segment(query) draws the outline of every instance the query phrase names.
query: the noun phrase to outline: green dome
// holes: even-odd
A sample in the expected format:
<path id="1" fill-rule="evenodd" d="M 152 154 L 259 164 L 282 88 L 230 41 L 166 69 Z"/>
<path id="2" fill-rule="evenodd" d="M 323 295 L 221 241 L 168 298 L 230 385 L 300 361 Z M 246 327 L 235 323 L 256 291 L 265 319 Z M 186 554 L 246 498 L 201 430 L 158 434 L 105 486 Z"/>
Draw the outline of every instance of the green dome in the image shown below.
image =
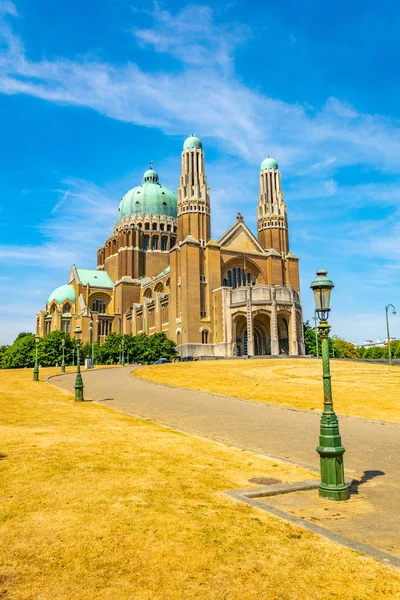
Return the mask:
<path id="1" fill-rule="evenodd" d="M 67 300 L 72 301 L 70 302 L 75 303 L 76 299 L 75 290 L 73 285 L 64 285 L 56 288 L 50 295 L 48 299 L 48 305 L 54 300 L 59 304 L 61 304 Z"/>
<path id="2" fill-rule="evenodd" d="M 186 139 L 183 146 L 183 150 L 186 150 L 191 148 L 195 148 L 202 149 L 202 143 L 200 139 L 198 138 L 193 134 L 191 134 L 191 136 Z"/>
<path id="3" fill-rule="evenodd" d="M 278 169 L 278 164 L 276 160 L 269 156 L 261 162 L 261 165 L 260 170 L 263 171 L 269 169 Z"/>
<path id="4" fill-rule="evenodd" d="M 142 184 L 128 191 L 122 199 L 119 205 L 118 212 L 118 221 L 126 217 L 134 215 L 159 214 L 173 217 L 177 217 L 177 199 L 174 193 L 160 184 L 158 173 L 151 168 L 144 173 L 143 177 Z"/>

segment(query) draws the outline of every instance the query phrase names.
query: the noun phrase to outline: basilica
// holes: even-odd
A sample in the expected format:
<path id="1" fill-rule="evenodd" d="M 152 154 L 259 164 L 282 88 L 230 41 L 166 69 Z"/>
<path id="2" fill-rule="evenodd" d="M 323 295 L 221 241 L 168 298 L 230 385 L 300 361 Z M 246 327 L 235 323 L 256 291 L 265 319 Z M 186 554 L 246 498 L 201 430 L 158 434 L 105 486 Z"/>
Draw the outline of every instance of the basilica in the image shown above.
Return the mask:
<path id="1" fill-rule="evenodd" d="M 120 201 L 116 222 L 111 235 L 97 251 L 97 269 L 86 269 L 72 265 L 67 283 L 58 287 L 49 295 L 45 308 L 37 314 L 36 331 L 42 336 L 57 329 L 73 334 L 75 326 L 82 328 L 82 341 L 96 340 L 101 343 L 110 332 L 129 334 L 164 332 L 175 341 L 180 356 L 209 357 L 223 357 L 290 354 L 304 355 L 302 315 L 299 291 L 298 257 L 289 251 L 288 222 L 277 161 L 268 156 L 261 164 L 259 178 L 260 190 L 257 207 L 257 237 L 249 230 L 240 212 L 226 232 L 216 240 L 211 240 L 211 219 L 212 203 L 207 183 L 204 150 L 200 139 L 192 135 L 184 141 L 181 157 L 181 172 L 177 196 L 161 184 L 157 173 L 152 167 L 144 173 L 141 184 L 128 191 Z"/>

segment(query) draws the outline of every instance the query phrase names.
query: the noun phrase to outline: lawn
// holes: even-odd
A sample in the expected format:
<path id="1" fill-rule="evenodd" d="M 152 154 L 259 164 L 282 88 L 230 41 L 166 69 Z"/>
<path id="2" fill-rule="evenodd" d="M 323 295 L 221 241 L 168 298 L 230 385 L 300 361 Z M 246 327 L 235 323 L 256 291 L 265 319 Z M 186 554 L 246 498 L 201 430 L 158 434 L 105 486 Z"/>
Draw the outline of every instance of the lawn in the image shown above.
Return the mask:
<path id="1" fill-rule="evenodd" d="M 273 477 L 284 482 L 316 477 L 303 469 L 161 427 L 89 402 L 74 403 L 72 396 L 42 381 L 37 383 L 31 381 L 31 370 L 0 371 L 1 424 L 0 597 L 21 600 L 123 600 L 273 600 L 324 599 L 357 600 L 395 598 L 400 596 L 400 574 L 395 570 L 227 497 L 223 490 L 249 487 L 248 480 L 253 477 Z M 56 369 L 41 369 L 41 375 L 50 373 Z"/>
<path id="2" fill-rule="evenodd" d="M 178 363 L 139 368 L 133 374 L 145 380 L 230 396 L 310 410 L 322 410 L 323 397 L 322 386 L 322 368 L 321 361 L 316 359 L 283 359 L 256 360 L 232 360 L 202 361 L 190 363 Z M 381 364 L 341 361 L 331 361 L 332 386 L 335 410 L 338 414 L 385 421 L 400 422 L 400 404 L 398 396 L 400 381 L 400 368 Z"/>

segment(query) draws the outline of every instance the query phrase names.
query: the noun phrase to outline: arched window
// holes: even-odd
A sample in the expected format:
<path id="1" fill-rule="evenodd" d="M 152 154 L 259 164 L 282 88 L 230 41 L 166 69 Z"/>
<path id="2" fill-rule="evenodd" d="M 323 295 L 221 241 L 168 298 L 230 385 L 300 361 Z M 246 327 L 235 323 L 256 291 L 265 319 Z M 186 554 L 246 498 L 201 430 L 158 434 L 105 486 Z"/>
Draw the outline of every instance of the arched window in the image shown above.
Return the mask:
<path id="1" fill-rule="evenodd" d="M 208 330 L 203 330 L 202 333 L 202 344 L 208 344 Z"/>
<path id="2" fill-rule="evenodd" d="M 67 303 L 64 304 L 63 309 L 63 313 L 71 313 L 71 304 L 67 302 Z"/>
<path id="3" fill-rule="evenodd" d="M 223 280 L 223 284 L 234 289 L 237 287 L 243 287 L 247 285 L 255 285 L 255 277 L 246 269 L 238 267 L 234 267 L 228 271 L 224 275 Z"/>
<path id="4" fill-rule="evenodd" d="M 144 244 L 143 248 L 145 252 L 146 251 L 149 249 L 149 239 L 150 239 L 148 235 L 145 235 L 144 238 Z"/>
<path id="5" fill-rule="evenodd" d="M 161 249 L 162 251 L 166 251 L 167 249 L 168 238 L 165 236 L 164 235 L 161 239 Z"/>
<path id="6" fill-rule="evenodd" d="M 104 314 L 105 312 L 106 314 L 106 303 L 104 300 L 100 298 L 96 298 L 96 299 L 92 301 L 92 311 Z"/>
<path id="7" fill-rule="evenodd" d="M 152 230 L 155 231 L 157 230 L 157 223 L 153 223 L 152 226 Z"/>
<path id="8" fill-rule="evenodd" d="M 153 235 L 152 238 L 152 250 L 158 250 L 158 236 Z"/>

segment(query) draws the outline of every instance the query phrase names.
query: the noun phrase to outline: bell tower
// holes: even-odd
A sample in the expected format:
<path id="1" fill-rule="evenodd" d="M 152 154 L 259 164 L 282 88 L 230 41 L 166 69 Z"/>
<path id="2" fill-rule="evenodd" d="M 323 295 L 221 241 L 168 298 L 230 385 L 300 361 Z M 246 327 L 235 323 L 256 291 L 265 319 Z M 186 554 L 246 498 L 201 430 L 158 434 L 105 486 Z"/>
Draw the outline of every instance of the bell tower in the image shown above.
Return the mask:
<path id="1" fill-rule="evenodd" d="M 280 173 L 277 162 L 272 158 L 268 156 L 261 164 L 260 173 L 260 191 L 257 212 L 258 241 L 264 249 L 273 249 L 280 253 L 286 254 L 289 252 L 288 233 L 287 214 L 283 194 L 281 190 L 281 184 Z"/>
<path id="2" fill-rule="evenodd" d="M 204 167 L 204 155 L 202 147 L 202 142 L 193 134 L 185 140 L 182 155 L 182 165 L 180 181 L 180 186 L 178 190 L 178 242 L 184 240 L 189 234 L 204 247 L 207 242 L 210 238 L 210 205 L 209 190 L 207 183 Z"/>

